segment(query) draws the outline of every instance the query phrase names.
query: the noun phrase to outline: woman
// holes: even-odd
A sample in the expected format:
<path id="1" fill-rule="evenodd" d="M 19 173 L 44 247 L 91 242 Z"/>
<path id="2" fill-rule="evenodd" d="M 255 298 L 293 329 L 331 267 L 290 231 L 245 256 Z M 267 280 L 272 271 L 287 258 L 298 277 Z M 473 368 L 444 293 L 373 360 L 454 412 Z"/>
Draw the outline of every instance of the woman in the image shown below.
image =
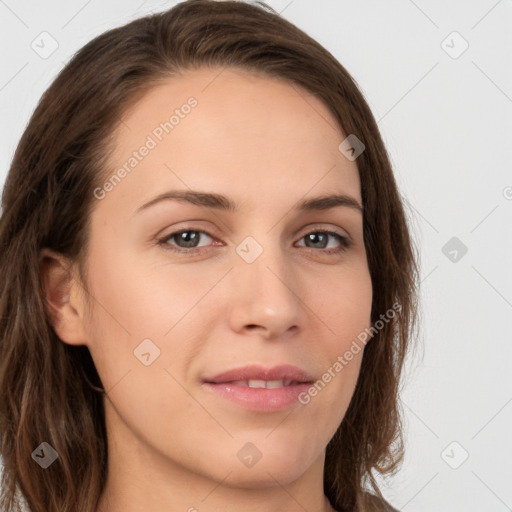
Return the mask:
<path id="1" fill-rule="evenodd" d="M 19 143 L 4 187 L 0 231 L 1 262 L 0 349 L 0 440 L 4 467 L 1 506 L 11 511 L 20 492 L 32 512 L 145 510 L 344 511 L 393 510 L 379 492 L 374 473 L 388 474 L 397 468 L 403 452 L 398 406 L 398 382 L 415 321 L 417 265 L 400 197 L 377 125 L 353 79 L 328 51 L 264 4 L 188 0 L 163 13 L 147 16 L 95 38 L 73 57 L 43 96 Z"/>

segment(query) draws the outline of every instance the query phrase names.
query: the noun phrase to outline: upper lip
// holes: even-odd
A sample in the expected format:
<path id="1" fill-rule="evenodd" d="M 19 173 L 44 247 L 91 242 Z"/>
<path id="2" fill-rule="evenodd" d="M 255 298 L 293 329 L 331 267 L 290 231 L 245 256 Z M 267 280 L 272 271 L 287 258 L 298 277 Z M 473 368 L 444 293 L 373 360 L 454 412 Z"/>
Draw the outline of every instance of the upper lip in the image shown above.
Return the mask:
<path id="1" fill-rule="evenodd" d="M 293 365 L 287 364 L 283 364 L 268 368 L 258 365 L 250 365 L 226 371 L 211 377 L 205 378 L 204 381 L 210 383 L 225 383 L 237 381 L 260 380 L 270 381 L 277 380 L 288 380 L 294 382 L 312 383 L 314 379 L 309 373 Z"/>

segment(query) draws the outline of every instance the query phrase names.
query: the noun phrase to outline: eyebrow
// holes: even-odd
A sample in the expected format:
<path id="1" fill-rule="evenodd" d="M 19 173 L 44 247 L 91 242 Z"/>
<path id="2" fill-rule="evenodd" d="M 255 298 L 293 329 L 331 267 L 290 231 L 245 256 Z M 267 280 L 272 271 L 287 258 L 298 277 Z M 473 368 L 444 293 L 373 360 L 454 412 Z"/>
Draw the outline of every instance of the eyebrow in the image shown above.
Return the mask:
<path id="1" fill-rule="evenodd" d="M 157 196 L 137 209 L 136 214 L 151 207 L 163 201 L 175 200 L 182 202 L 186 202 L 194 205 L 231 212 L 235 212 L 239 210 L 238 204 L 227 197 L 221 194 L 202 192 L 190 190 L 176 190 L 163 193 Z M 294 209 L 298 211 L 321 211 L 331 209 L 337 207 L 347 207 L 363 213 L 363 208 L 355 198 L 344 194 L 330 194 L 302 200 L 297 203 Z"/>

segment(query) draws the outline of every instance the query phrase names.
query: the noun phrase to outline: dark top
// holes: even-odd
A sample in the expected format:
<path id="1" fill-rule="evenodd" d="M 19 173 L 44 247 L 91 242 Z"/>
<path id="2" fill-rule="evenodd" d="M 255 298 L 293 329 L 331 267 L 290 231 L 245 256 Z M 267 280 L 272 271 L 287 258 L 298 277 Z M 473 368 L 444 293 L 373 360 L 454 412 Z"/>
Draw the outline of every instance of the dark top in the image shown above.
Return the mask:
<path id="1" fill-rule="evenodd" d="M 367 493 L 367 497 L 369 498 L 368 503 L 368 509 L 363 512 L 400 512 L 399 510 L 393 507 L 386 501 L 381 499 L 377 496 L 371 493 Z"/>

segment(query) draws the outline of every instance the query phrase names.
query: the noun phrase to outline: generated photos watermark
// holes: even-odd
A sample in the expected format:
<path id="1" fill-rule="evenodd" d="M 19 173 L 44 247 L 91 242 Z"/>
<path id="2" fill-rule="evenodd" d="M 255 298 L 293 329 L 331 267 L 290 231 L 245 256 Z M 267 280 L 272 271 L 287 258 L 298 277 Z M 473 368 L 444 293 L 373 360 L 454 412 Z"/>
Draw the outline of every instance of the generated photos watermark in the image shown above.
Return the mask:
<path id="1" fill-rule="evenodd" d="M 396 316 L 397 312 L 401 311 L 402 307 L 400 303 L 396 302 L 386 313 L 380 315 L 380 317 L 371 328 L 366 328 L 358 334 L 357 339 L 354 339 L 349 349 L 345 351 L 343 355 L 339 355 L 334 363 L 324 373 L 321 378 L 314 382 L 307 390 L 300 393 L 298 399 L 301 404 L 306 405 L 310 402 L 313 397 L 317 396 L 336 375 L 343 370 L 355 356 L 362 351 L 368 341 L 388 323 L 392 319 Z"/>
<path id="2" fill-rule="evenodd" d="M 176 108 L 168 120 L 162 122 L 152 130 L 151 134 L 147 136 L 145 142 L 137 150 L 132 152 L 132 156 L 127 159 L 122 166 L 118 168 L 102 186 L 94 189 L 93 194 L 96 199 L 101 200 L 105 198 L 107 193 L 111 191 L 155 148 L 164 138 L 190 114 L 193 108 L 197 107 L 199 101 L 194 97 L 190 97 L 180 108 Z"/>

